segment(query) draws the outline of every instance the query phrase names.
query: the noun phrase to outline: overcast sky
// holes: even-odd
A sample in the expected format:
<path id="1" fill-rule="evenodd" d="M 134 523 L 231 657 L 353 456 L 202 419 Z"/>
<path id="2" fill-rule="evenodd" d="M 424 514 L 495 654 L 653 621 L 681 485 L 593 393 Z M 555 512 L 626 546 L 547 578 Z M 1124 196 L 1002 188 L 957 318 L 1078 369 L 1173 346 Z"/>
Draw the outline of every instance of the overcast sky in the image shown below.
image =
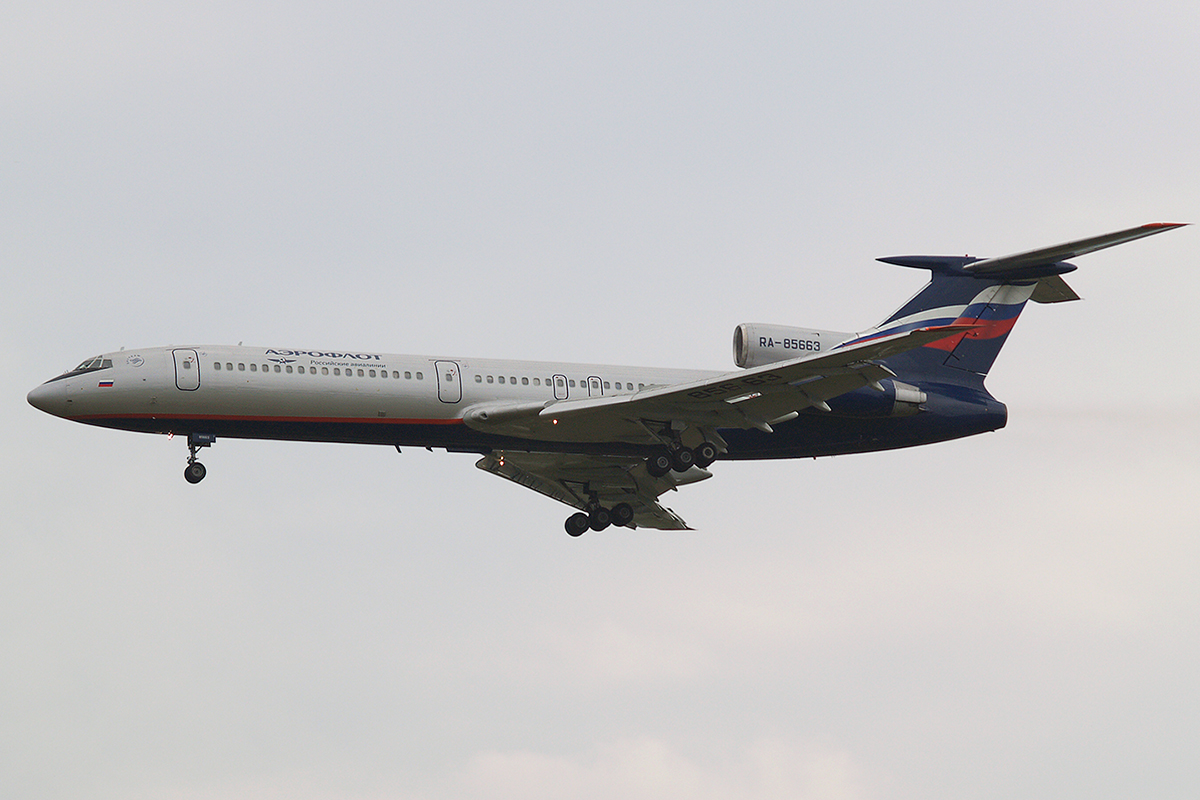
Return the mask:
<path id="1" fill-rule="evenodd" d="M 883 800 L 894 798 L 1194 798 L 1200 780 L 1200 382 L 1193 331 L 1200 294 L 1200 231 L 1190 227 L 1079 259 L 1071 283 L 1085 302 L 1027 309 L 987 383 L 1011 414 L 1005 431 L 923 449 L 811 461 L 715 464 L 715 479 L 663 499 L 698 531 L 615 530 L 571 540 L 561 529 L 568 508 L 473 469 L 474 457 L 420 450 L 223 440 L 205 454 L 207 481 L 184 483 L 185 442 L 68 424 L 26 405 L 28 390 L 90 356 L 121 347 L 224 343 L 731 369 L 730 335 L 741 321 L 859 330 L 877 323 L 921 286 L 923 274 L 873 262 L 877 256 L 916 253 L 999 255 L 1154 221 L 1200 222 L 1200 9 L 1195 2 L 607 3 L 6 3 L 0 11 L 0 237 L 4 276 L 0 313 L 8 369 L 0 421 L 0 794 L 7 798 L 357 799 L 636 798 Z"/>

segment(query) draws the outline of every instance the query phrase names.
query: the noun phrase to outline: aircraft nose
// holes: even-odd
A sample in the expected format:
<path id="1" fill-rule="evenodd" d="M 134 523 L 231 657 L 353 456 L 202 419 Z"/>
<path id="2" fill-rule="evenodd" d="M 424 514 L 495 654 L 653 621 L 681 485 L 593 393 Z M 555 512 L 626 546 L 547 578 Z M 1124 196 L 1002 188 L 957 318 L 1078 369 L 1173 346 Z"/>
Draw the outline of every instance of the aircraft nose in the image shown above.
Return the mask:
<path id="1" fill-rule="evenodd" d="M 29 392 L 27 396 L 28 402 L 37 409 L 56 416 L 62 416 L 65 412 L 66 400 L 63 382 L 55 381 L 43 384 Z"/>

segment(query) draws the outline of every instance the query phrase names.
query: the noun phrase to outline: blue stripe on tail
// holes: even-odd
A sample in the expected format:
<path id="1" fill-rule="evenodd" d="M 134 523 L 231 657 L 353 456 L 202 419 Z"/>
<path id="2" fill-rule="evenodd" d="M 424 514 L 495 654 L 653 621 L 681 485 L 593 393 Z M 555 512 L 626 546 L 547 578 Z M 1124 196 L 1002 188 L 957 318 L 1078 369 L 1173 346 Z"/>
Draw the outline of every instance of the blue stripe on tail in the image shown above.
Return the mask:
<path id="1" fill-rule="evenodd" d="M 937 270 L 928 285 L 886 320 L 861 338 L 872 338 L 935 325 L 970 324 L 979 326 L 959 335 L 886 359 L 884 363 L 901 375 L 932 378 L 957 383 L 979 384 L 990 369 L 1035 287 L 1037 281 L 1011 282 L 1001 279 Z"/>

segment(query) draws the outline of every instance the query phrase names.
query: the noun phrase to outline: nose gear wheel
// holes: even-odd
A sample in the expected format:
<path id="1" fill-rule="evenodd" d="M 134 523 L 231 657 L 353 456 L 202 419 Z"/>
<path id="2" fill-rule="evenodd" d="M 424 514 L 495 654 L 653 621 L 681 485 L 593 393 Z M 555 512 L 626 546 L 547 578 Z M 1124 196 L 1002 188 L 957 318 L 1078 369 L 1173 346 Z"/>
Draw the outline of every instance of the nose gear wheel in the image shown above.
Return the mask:
<path id="1" fill-rule="evenodd" d="M 189 455 L 184 472 L 185 480 L 191 484 L 196 484 L 203 480 L 207 473 L 205 466 L 197 460 L 197 451 L 202 448 L 211 446 L 217 440 L 213 434 L 188 433 L 188 443 Z"/>

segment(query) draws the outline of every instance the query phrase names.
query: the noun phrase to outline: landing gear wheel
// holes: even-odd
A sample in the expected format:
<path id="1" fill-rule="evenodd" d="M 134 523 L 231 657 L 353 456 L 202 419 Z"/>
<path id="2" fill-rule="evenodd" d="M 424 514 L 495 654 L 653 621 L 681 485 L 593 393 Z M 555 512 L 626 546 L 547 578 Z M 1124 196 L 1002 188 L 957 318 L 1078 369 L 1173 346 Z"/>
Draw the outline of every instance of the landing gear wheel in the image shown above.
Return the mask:
<path id="1" fill-rule="evenodd" d="M 685 472 L 695 464 L 695 457 L 692 451 L 682 447 L 671 453 L 670 458 L 672 469 L 678 472 Z"/>
<path id="2" fill-rule="evenodd" d="M 590 525 L 589 516 L 582 512 L 578 512 L 568 517 L 565 523 L 565 529 L 568 534 L 573 537 L 579 537 L 589 529 Z"/>
<path id="3" fill-rule="evenodd" d="M 588 519 L 591 529 L 598 532 L 603 530 L 608 527 L 612 522 L 612 515 L 610 511 L 602 507 L 595 507 L 588 515 Z"/>
<path id="4" fill-rule="evenodd" d="M 646 466 L 648 472 L 652 477 L 659 478 L 664 476 L 672 469 L 672 461 L 671 457 L 665 450 L 654 455 L 647 459 Z"/>
<path id="5" fill-rule="evenodd" d="M 185 467 L 184 476 L 187 481 L 192 484 L 196 484 L 203 480 L 206 475 L 206 469 L 202 463 L 195 461 L 190 463 Z"/>
<path id="6" fill-rule="evenodd" d="M 627 527 L 632 521 L 634 514 L 632 507 L 627 503 L 622 502 L 615 505 L 611 510 L 611 518 L 612 524 L 621 527 Z"/>
<path id="7" fill-rule="evenodd" d="M 705 468 L 711 465 L 716 459 L 718 455 L 718 449 L 713 443 L 705 441 L 694 449 L 693 452 L 695 466 Z"/>

